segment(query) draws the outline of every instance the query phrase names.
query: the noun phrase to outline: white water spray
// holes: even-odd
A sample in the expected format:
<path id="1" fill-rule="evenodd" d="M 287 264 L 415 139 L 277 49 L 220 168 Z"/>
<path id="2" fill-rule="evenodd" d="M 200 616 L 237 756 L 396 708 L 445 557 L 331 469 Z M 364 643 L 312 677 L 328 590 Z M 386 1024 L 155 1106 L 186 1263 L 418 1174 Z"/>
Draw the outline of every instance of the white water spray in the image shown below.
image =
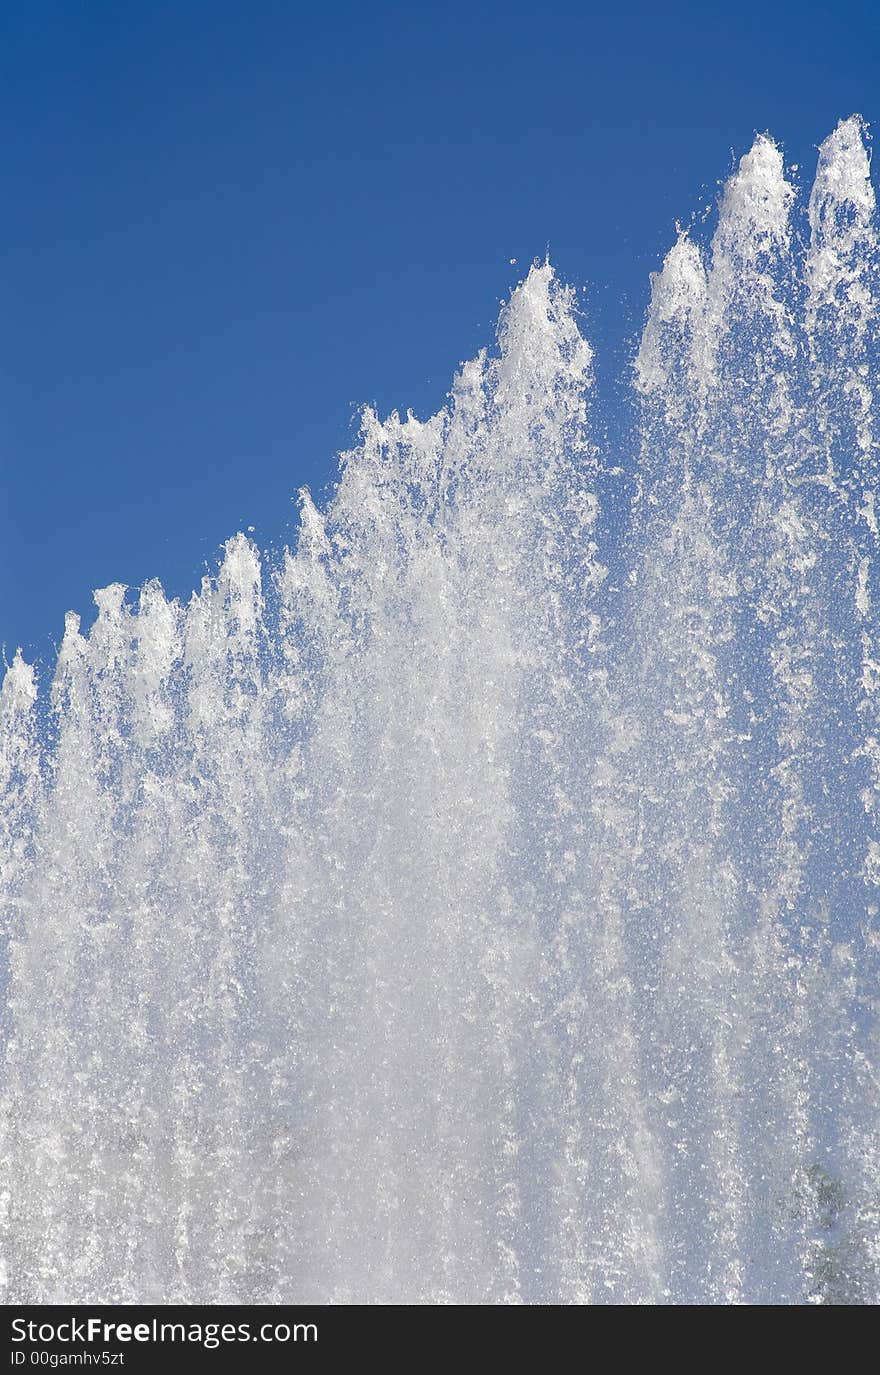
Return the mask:
<path id="1" fill-rule="evenodd" d="M 48 704 L 20 655 L 8 669 L 0 698 L 0 838 L 8 988 L 3 1093 L 4 1244 L 8 1299 L 19 1302 L 871 1303 L 880 1300 L 880 679 L 876 389 L 878 240 L 863 125 L 850 118 L 822 144 L 802 245 L 779 149 L 761 136 L 727 185 L 709 253 L 682 234 L 656 278 L 634 376 L 642 407 L 630 530 L 601 521 L 629 460 L 600 452 L 589 435 L 591 350 L 578 331 L 573 295 L 537 265 L 502 312 L 498 351 L 463 366 L 444 410 L 427 422 L 364 414 L 362 437 L 325 512 L 302 492 L 299 546 L 268 574 L 247 538 L 230 539 L 220 569 L 184 607 L 148 583 L 135 605 L 118 584 L 100 591 L 90 634 L 70 615 Z"/>

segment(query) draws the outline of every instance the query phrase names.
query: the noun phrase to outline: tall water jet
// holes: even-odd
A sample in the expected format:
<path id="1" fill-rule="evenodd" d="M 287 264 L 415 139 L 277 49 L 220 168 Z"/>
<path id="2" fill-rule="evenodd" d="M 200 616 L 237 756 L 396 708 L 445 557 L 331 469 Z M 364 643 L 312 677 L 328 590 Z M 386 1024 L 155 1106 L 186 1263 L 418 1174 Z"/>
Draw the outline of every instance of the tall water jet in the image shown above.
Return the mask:
<path id="1" fill-rule="evenodd" d="M 803 251 L 791 226 L 799 208 L 778 147 L 761 135 L 726 184 L 711 245 L 680 234 L 656 278 L 633 377 L 641 409 L 634 455 L 604 452 L 589 428 L 593 351 L 580 333 L 574 294 L 537 263 L 502 310 L 497 348 L 462 366 L 443 410 L 427 421 L 369 412 L 325 510 L 302 491 L 297 547 L 270 566 L 242 534 L 227 542 L 219 569 L 184 606 L 149 582 L 134 600 L 120 584 L 96 592 L 97 618 L 86 635 L 71 613 L 49 694 L 17 655 L 0 693 L 0 855 L 8 992 L 3 1090 L 4 1238 L 9 1298 L 25 1302 L 634 1303 L 868 1303 L 880 1298 L 877 978 L 880 754 L 876 488 L 877 234 L 863 123 L 848 119 L 822 144 Z M 601 519 L 628 474 L 635 494 L 628 530 Z"/>

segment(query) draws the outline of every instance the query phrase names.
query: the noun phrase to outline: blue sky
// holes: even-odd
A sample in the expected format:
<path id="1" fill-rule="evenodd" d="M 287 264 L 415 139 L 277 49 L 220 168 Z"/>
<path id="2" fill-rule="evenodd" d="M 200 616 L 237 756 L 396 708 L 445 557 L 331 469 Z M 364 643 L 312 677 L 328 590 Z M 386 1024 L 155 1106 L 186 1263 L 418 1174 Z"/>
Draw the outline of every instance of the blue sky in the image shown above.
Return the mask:
<path id="1" fill-rule="evenodd" d="M 304 482 L 319 494 L 335 476 L 335 452 L 352 442 L 358 404 L 436 411 L 459 361 L 490 340 L 499 303 L 534 257 L 549 252 L 562 276 L 583 288 L 587 327 L 607 386 L 623 375 L 647 301 L 648 276 L 673 238 L 675 221 L 702 211 L 756 130 L 771 130 L 805 174 L 814 164 L 816 145 L 844 114 L 880 119 L 880 6 L 876 2 L 724 4 L 449 3 L 442 5 L 249 3 L 0 0 L 0 205 L 0 643 L 49 659 L 68 607 L 90 616 L 92 587 L 158 576 L 173 595 L 187 595 L 228 535 L 251 525 L 264 545 L 284 542 L 296 514 L 290 498 Z"/>

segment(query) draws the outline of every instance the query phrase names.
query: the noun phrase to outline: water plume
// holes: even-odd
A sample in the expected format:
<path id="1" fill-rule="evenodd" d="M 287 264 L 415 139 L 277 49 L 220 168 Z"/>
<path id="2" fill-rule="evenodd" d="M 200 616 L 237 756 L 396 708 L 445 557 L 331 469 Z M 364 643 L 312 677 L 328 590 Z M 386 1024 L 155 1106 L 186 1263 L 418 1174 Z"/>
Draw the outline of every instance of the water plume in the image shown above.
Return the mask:
<path id="1" fill-rule="evenodd" d="M 0 693 L 0 834 L 7 993 L 3 1087 L 4 1243 L 8 1297 L 15 1302 L 638 1303 L 872 1303 L 880 1298 L 880 1104 L 878 1098 L 880 688 L 876 420 L 878 241 L 863 122 L 852 117 L 825 140 L 805 217 L 776 144 L 761 135 L 726 184 L 710 245 L 680 232 L 653 284 L 633 377 L 640 410 L 633 455 L 606 452 L 590 431 L 593 351 L 580 332 L 575 297 L 546 262 L 535 265 L 502 311 L 496 348 L 462 366 L 443 409 L 427 421 L 368 412 L 325 510 L 302 490 L 297 547 L 270 565 L 243 534 L 228 540 L 219 569 L 184 606 L 149 582 L 134 600 L 120 584 L 96 592 L 97 618 L 87 634 L 70 614 L 49 694 L 17 654 Z M 627 529 L 601 519 L 628 477 L 635 493 Z"/>

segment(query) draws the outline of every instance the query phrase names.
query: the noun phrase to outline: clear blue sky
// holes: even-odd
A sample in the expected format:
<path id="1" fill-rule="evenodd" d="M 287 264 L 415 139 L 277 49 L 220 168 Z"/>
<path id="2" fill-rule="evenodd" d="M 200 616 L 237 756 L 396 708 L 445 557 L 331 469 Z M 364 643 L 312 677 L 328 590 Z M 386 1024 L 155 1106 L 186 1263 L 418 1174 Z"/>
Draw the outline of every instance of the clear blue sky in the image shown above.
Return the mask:
<path id="1" fill-rule="evenodd" d="M 673 237 L 674 224 L 705 207 L 757 129 L 781 138 L 789 160 L 811 169 L 816 145 L 844 114 L 880 120 L 880 4 L 875 1 L 704 4 L 472 3 L 421 4 L 112 0 L 0 0 L 2 135 L 0 217 L 0 643 L 48 658 L 68 607 L 90 615 L 92 588 L 117 580 L 135 586 L 154 574 L 176 595 L 187 595 L 229 534 L 253 524 L 262 543 L 278 544 L 290 535 L 293 492 L 305 481 L 319 493 L 335 475 L 335 452 L 352 441 L 354 407 L 363 402 L 430 413 L 441 404 L 457 363 L 490 339 L 499 302 L 534 256 L 549 252 L 561 275 L 585 289 L 587 326 L 609 378 L 622 374 L 647 301 L 647 278 Z"/>

